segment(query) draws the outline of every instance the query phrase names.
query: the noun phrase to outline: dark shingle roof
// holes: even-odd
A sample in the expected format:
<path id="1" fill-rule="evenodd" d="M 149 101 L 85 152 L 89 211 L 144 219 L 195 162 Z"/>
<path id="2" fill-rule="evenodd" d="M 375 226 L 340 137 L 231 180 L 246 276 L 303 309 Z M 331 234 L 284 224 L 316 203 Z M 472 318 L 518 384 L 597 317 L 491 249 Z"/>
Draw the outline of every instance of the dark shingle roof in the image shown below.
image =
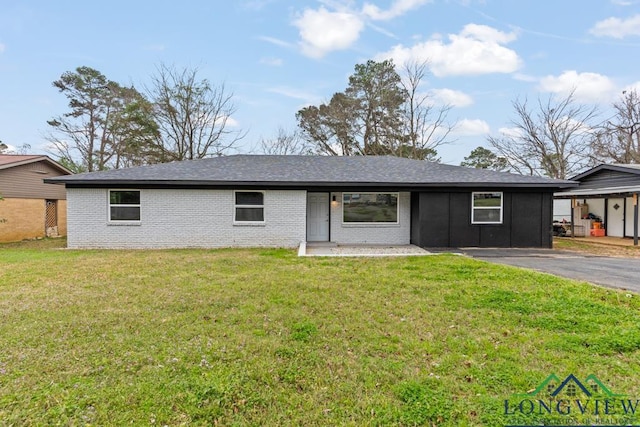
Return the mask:
<path id="1" fill-rule="evenodd" d="M 636 175 L 640 175 L 640 165 L 636 164 L 611 163 L 613 164 L 600 164 L 571 178 L 571 180 L 575 180 L 578 181 L 586 177 L 594 174 L 601 171 L 606 170 L 612 171 L 623 172 Z"/>
<path id="2" fill-rule="evenodd" d="M 49 183 L 64 183 L 70 186 L 139 185 L 175 186 L 264 185 L 291 187 L 315 186 L 320 187 L 355 185 L 421 187 L 446 186 L 450 187 L 485 186 L 489 185 L 511 187 L 543 187 L 558 188 L 575 186 L 573 182 L 478 169 L 474 169 L 388 156 L 357 156 L 351 157 L 317 156 L 232 155 L 219 157 L 81 174 L 50 179 Z"/>

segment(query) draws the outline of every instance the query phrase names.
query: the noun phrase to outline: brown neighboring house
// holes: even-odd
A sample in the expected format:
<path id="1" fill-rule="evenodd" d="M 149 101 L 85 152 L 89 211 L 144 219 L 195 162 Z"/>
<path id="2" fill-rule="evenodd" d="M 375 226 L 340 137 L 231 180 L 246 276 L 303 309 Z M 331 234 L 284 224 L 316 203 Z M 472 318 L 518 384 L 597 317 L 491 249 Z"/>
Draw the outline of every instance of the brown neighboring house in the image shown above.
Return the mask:
<path id="1" fill-rule="evenodd" d="M 69 175 L 73 173 L 47 156 L 39 155 L 12 155 L 0 154 L 0 195 L 5 199 L 0 201 L 0 242 L 8 242 L 47 236 L 52 237 L 66 235 L 66 192 L 62 186 L 44 183 L 42 179 L 65 175 Z"/>

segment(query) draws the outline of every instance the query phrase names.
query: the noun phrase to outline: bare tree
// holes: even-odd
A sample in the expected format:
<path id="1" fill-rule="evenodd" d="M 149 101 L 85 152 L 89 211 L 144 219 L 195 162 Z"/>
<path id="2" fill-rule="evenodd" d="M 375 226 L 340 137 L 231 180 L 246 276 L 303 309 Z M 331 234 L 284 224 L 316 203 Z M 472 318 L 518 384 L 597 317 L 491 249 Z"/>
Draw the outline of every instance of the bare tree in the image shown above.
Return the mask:
<path id="1" fill-rule="evenodd" d="M 309 145 L 306 140 L 303 139 L 298 130 L 288 131 L 282 127 L 278 127 L 277 133 L 275 137 L 271 139 L 261 139 L 260 144 L 259 151 L 265 154 L 272 155 L 305 155 L 312 154 L 312 149 Z"/>
<path id="2" fill-rule="evenodd" d="M 179 160 L 194 159 L 223 154 L 245 136 L 245 132 L 230 129 L 232 116 L 236 111 L 232 93 L 227 90 L 224 84 L 214 86 L 207 79 L 198 79 L 198 69 L 178 69 L 161 64 L 152 78 L 152 84 L 148 91 L 149 97 L 154 105 L 154 118 L 159 127 L 161 147 L 166 160 Z"/>
<path id="3" fill-rule="evenodd" d="M 640 163 L 640 96 L 636 90 L 622 91 L 622 97 L 613 104 L 614 111 L 614 115 L 611 119 L 604 122 L 596 134 L 592 144 L 593 157 L 595 162 L 636 163 Z"/>
<path id="4" fill-rule="evenodd" d="M 428 61 L 420 62 L 406 62 L 403 68 L 403 78 L 401 83 L 405 90 L 407 95 L 404 105 L 404 115 L 405 133 L 408 139 L 404 144 L 404 150 L 409 152 L 404 157 L 436 160 L 437 148 L 442 145 L 451 142 L 448 138 L 451 132 L 457 123 L 451 123 L 447 121 L 448 115 L 452 108 L 449 104 L 436 106 L 429 94 L 420 92 L 420 87 L 424 80 L 428 69 Z"/>
<path id="5" fill-rule="evenodd" d="M 517 117 L 511 122 L 513 129 L 499 137 L 489 136 L 488 141 L 498 154 L 506 158 L 512 170 L 525 175 L 537 175 L 560 179 L 565 179 L 583 169 L 589 165 L 589 148 L 593 135 L 592 122 L 598 114 L 596 107 L 589 107 L 575 103 L 573 92 L 565 97 L 558 99 L 552 95 L 545 100 L 538 98 L 537 112 L 530 108 L 526 99 L 524 101 L 516 100 L 512 103 Z"/>

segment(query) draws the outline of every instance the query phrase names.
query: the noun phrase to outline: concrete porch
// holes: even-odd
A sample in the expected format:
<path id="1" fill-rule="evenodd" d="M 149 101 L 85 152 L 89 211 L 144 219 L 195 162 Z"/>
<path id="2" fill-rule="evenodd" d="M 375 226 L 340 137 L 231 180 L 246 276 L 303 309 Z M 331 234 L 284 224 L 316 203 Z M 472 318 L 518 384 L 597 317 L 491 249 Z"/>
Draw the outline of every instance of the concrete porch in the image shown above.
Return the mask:
<path id="1" fill-rule="evenodd" d="M 414 245 L 376 245 L 370 244 L 354 245 L 341 245 L 331 242 L 302 242 L 299 248 L 298 255 L 303 256 L 345 257 L 378 257 L 401 256 L 424 256 L 433 254 L 424 249 Z"/>

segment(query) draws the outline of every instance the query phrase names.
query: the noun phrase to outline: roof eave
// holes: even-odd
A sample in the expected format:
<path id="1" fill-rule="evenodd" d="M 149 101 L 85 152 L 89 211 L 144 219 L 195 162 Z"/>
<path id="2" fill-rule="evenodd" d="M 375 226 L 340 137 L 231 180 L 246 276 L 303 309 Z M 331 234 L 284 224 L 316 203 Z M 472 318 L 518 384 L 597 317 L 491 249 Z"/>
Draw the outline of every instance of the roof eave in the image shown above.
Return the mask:
<path id="1" fill-rule="evenodd" d="M 640 169 L 631 168 L 618 165 L 602 164 L 595 167 L 575 176 L 570 179 L 573 180 L 580 180 L 586 177 L 603 170 L 609 170 L 613 171 L 629 173 L 631 174 L 640 175 Z"/>
<path id="2" fill-rule="evenodd" d="M 43 161 L 47 163 L 51 166 L 67 174 L 72 176 L 73 172 L 56 162 L 51 159 L 47 156 L 40 156 L 35 158 L 18 161 L 2 165 L 0 165 L 0 170 L 12 168 L 38 162 Z"/>
<path id="3" fill-rule="evenodd" d="M 546 183 L 522 182 L 384 182 L 304 181 L 217 181 L 195 180 L 134 180 L 126 179 L 122 180 L 114 179 L 105 180 L 97 179 L 85 180 L 69 179 L 61 178 L 47 178 L 43 182 L 55 184 L 64 184 L 70 188 L 87 188 L 144 187 L 167 188 L 178 187 L 182 188 L 189 187 L 197 188 L 202 187 L 255 187 L 298 188 L 302 187 L 329 188 L 361 187 L 366 188 L 372 187 L 383 188 L 440 188 L 444 187 L 455 188 L 542 188 L 555 189 L 576 187 L 579 183 L 563 181 Z"/>
<path id="4" fill-rule="evenodd" d="M 640 186 L 626 186 L 624 187 L 614 187 L 592 188 L 581 188 L 565 190 L 554 194 L 554 198 L 559 199 L 582 198 L 600 198 L 616 196 L 629 197 L 634 194 L 640 193 Z"/>

